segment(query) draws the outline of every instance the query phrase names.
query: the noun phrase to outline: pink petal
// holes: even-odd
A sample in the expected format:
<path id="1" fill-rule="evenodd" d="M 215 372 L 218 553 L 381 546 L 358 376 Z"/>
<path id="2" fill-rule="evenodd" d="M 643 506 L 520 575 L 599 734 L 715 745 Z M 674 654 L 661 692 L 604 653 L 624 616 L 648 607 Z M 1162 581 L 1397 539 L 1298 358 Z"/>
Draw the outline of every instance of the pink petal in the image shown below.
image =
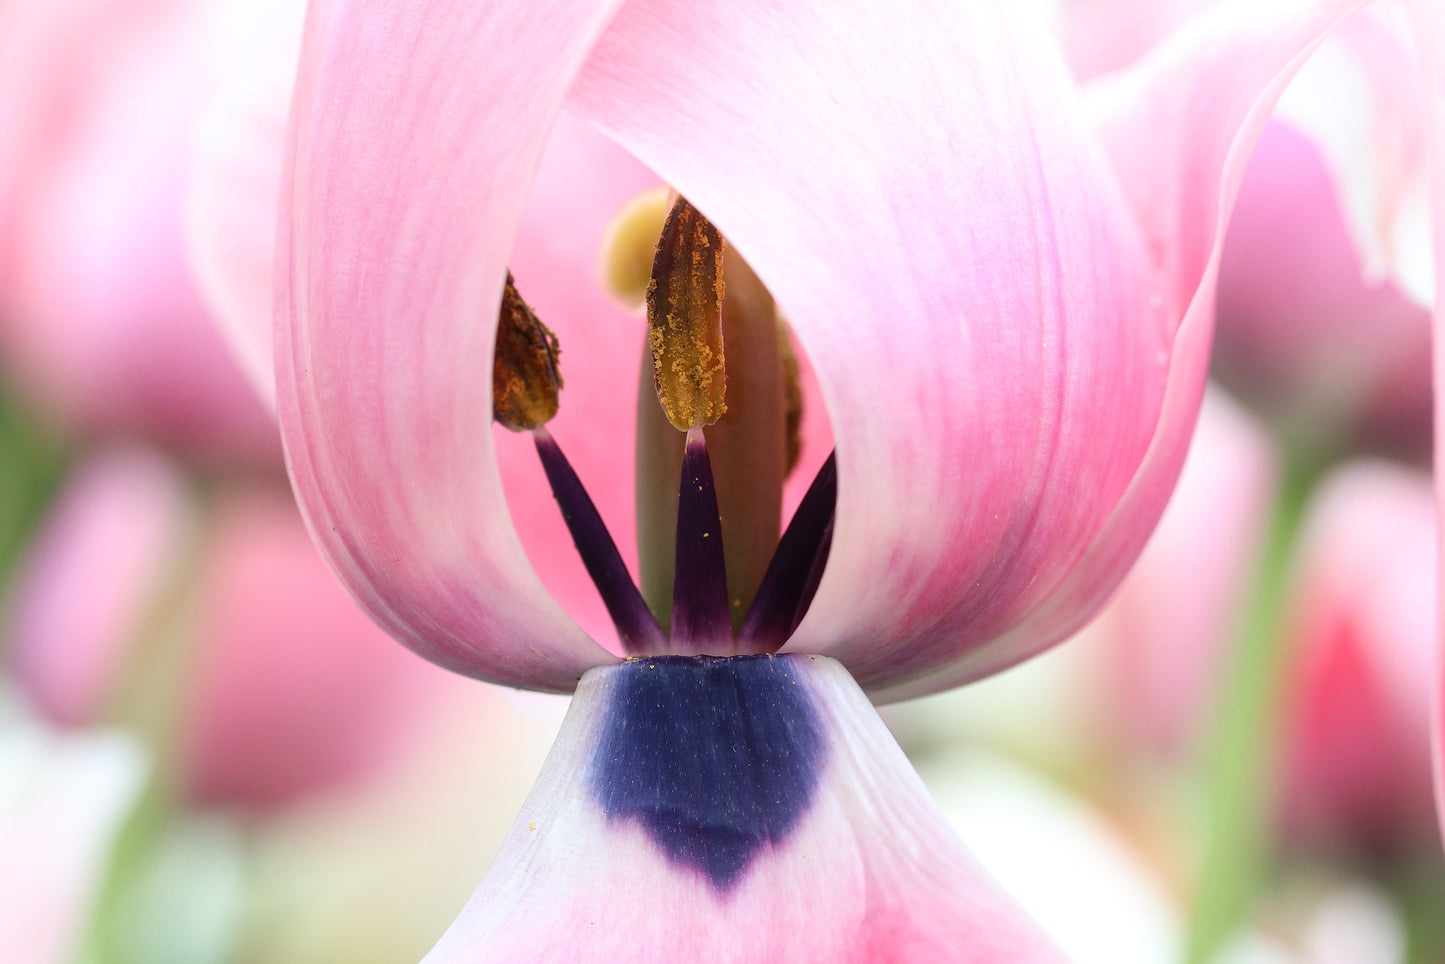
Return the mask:
<path id="1" fill-rule="evenodd" d="M 143 786 L 146 761 L 138 745 L 116 733 L 59 736 L 8 714 L 0 736 L 0 906 L 0 959 L 13 964 L 64 964 L 78 955 L 95 895 L 104 880 L 111 847 Z"/>
<path id="2" fill-rule="evenodd" d="M 815 712 L 824 747 L 816 789 L 792 832 L 761 850 L 729 886 L 720 890 L 704 871 L 668 856 L 638 820 L 603 811 L 595 782 L 605 727 L 628 675 L 649 672 L 636 662 L 588 674 L 579 687 L 557 742 L 494 865 L 457 921 L 425 960 L 433 964 L 493 961 L 805 961 L 860 962 L 945 960 L 982 962 L 1055 961 L 1063 959 L 1021 911 L 1012 905 L 951 832 L 918 778 L 864 695 L 840 665 L 826 658 L 798 656 L 773 660 L 767 669 L 794 675 L 793 689 Z M 680 753 L 707 754 L 712 748 L 694 745 Z"/>
<path id="3" fill-rule="evenodd" d="M 1088 614 L 1088 604 L 1073 604 L 1066 624 L 997 643 L 1054 595 L 1127 488 L 1152 436 L 1165 386 L 1172 318 L 1151 303 L 1151 265 L 1125 201 L 1079 122 L 1067 75 L 1045 45 L 999 5 L 946 3 L 882 9 L 874 5 L 628 4 L 599 45 L 573 97 L 581 108 L 700 207 L 745 255 L 778 299 L 815 366 L 838 442 L 839 506 L 832 555 L 816 600 L 788 649 L 825 652 L 845 662 L 867 689 L 886 689 L 885 698 L 916 694 L 995 671 L 1062 637 Z M 1126 567 L 1122 559 L 1096 575 L 1099 604 Z M 1132 551 L 1163 504 L 1133 516 Z"/>
<path id="4" fill-rule="evenodd" d="M 624 203 L 658 181 L 645 167 L 588 127 L 563 115 L 550 137 L 514 243 L 509 265 L 528 299 L 561 339 L 566 385 L 560 417 L 551 424 L 614 533 L 633 531 L 631 432 L 623 440 L 592 428 L 630 424 L 635 401 L 624 386 L 640 360 L 641 323 L 602 291 L 596 262 L 607 224 Z M 265 400 L 274 407 L 272 280 L 276 205 L 280 184 L 286 114 L 295 77 L 305 9 L 292 0 L 272 3 L 236 56 L 221 95 L 208 107 L 200 127 L 188 214 L 190 254 L 202 292 L 224 325 L 233 347 Z M 590 636 L 615 641 L 613 626 L 574 549 L 528 437 L 498 431 L 495 444 L 508 506 L 529 558 L 549 591 Z M 624 557 L 635 566 L 632 539 L 620 540 Z"/>
<path id="5" fill-rule="evenodd" d="M 1286 701 L 1285 821 L 1296 842 L 1413 848 L 1428 842 L 1434 831 L 1428 755 L 1431 688 L 1422 668 L 1430 663 L 1438 626 L 1438 542 L 1431 485 L 1423 473 L 1381 462 L 1353 464 L 1330 475 L 1313 500 L 1299 546 L 1291 671 Z"/>
<path id="6" fill-rule="evenodd" d="M 13 671 L 27 693 L 52 720 L 75 724 L 92 722 L 104 715 L 146 621 L 173 573 L 193 524 L 181 478 L 167 461 L 145 450 L 121 448 L 94 453 L 74 472 L 22 565 L 13 593 L 5 636 Z"/>
<path id="7" fill-rule="evenodd" d="M 1171 377 L 1153 442 L 1131 485 L 1086 552 L 1076 558 L 1069 581 L 1013 633 L 1049 638 L 1053 627 L 1074 623 L 1079 612 L 1088 612 L 1131 559 L 1154 511 L 1174 480 L 1197 408 L 1211 336 L 1214 288 L 1224 224 L 1251 148 L 1276 98 L 1300 62 L 1357 3 L 1342 0 L 1263 12 L 1230 4 L 1188 24 L 1136 68 L 1098 82 L 1089 91 L 1089 104 L 1164 278 L 1164 301 L 1171 316 L 1181 317 L 1170 354 Z"/>
<path id="8" fill-rule="evenodd" d="M 566 87 L 612 5 L 579 1 L 483 8 L 450 0 L 421 9 L 409 4 L 320 3 L 310 6 L 283 187 L 279 253 L 277 374 L 278 408 L 298 499 L 325 556 L 372 616 L 391 634 L 441 665 L 497 682 L 568 691 L 583 671 L 612 658 L 586 636 L 546 594 L 512 528 L 493 455 L 489 378 L 493 332 L 506 260 L 531 178 Z"/>
<path id="9" fill-rule="evenodd" d="M 17 383 L 82 427 L 135 432 L 209 456 L 269 460 L 277 456 L 274 428 L 245 385 L 190 284 L 181 247 L 180 213 L 185 157 L 192 121 L 209 85 L 222 5 L 179 2 L 139 3 L 132 0 L 54 4 L 42 0 L 6 4 L 0 24 L 0 55 L 7 92 L 0 99 L 0 236 L 0 352 Z"/>
<path id="10" fill-rule="evenodd" d="M 426 723 L 437 711 L 438 687 L 448 676 L 403 650 L 372 625 L 335 581 L 314 548 L 286 491 L 239 487 L 220 494 L 212 517 L 196 594 L 193 666 L 182 711 L 186 722 L 181 744 L 184 789 L 201 802 L 268 807 L 382 773 L 416 745 Z"/>
<path id="11" fill-rule="evenodd" d="M 1098 621 L 1109 643 L 1106 704 L 1119 737 L 1132 746 L 1143 742 L 1151 750 L 1175 759 L 1196 750 L 1203 722 L 1217 694 L 1220 675 L 1240 625 L 1273 502 L 1278 468 L 1270 437 L 1250 415 L 1221 392 L 1207 394 L 1180 481 L 1157 528 L 1117 596 Z"/>

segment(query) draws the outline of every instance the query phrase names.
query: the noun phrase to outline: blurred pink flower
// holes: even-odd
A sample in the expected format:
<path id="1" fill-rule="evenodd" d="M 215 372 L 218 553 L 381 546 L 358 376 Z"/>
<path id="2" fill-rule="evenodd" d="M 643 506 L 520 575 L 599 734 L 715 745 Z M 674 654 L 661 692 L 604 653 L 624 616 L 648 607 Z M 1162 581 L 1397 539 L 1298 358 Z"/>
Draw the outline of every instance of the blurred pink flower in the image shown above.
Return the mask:
<path id="1" fill-rule="evenodd" d="M 1298 551 L 1292 624 L 1293 644 L 1286 702 L 1284 826 L 1297 842 L 1335 845 L 1384 854 L 1418 846 L 1435 835 L 1429 762 L 1433 651 L 1438 628 L 1439 574 L 1436 514 L 1430 480 L 1422 473 L 1381 462 L 1357 463 L 1333 472 L 1311 503 Z"/>
<path id="2" fill-rule="evenodd" d="M 75 473 L 19 575 L 5 633 L 13 670 L 26 691 L 50 718 L 78 726 L 113 718 L 132 691 L 156 700 L 156 681 L 185 680 L 166 739 L 178 741 L 180 789 L 194 802 L 264 808 L 375 775 L 413 743 L 439 708 L 431 700 L 443 674 L 403 654 L 358 612 L 318 558 L 284 489 L 263 482 L 219 488 L 208 511 L 189 493 L 177 469 L 159 456 L 136 449 L 114 449 L 91 456 Z"/>
<path id="3" fill-rule="evenodd" d="M 197 115 L 214 85 L 228 26 L 238 5 L 219 0 L 16 0 L 0 5 L 0 361 L 8 377 L 50 412 L 83 429 L 138 434 L 197 455 L 235 460 L 276 459 L 275 428 L 245 384 L 194 289 L 185 261 L 180 220 L 188 153 Z"/>

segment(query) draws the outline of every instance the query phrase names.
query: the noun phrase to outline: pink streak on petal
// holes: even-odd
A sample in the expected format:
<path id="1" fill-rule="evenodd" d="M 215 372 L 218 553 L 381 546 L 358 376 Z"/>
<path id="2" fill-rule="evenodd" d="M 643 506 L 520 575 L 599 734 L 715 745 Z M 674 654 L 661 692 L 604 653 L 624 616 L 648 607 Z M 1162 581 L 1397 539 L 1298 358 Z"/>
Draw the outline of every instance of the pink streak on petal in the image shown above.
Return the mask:
<path id="1" fill-rule="evenodd" d="M 8 131 L 0 150 L 0 351 L 18 384 L 83 428 L 135 432 L 207 457 L 270 461 L 279 455 L 274 428 L 245 385 L 191 285 L 182 251 L 179 220 L 187 138 L 210 76 L 209 54 L 218 25 L 217 4 L 112 1 L 79 9 L 75 4 L 7 3 L 0 29 L 0 62 L 11 61 L 9 80 L 25 102 L 0 101 L 0 127 Z"/>
<path id="2" fill-rule="evenodd" d="M 1174 760 L 1194 751 L 1208 707 L 1213 705 L 1225 658 L 1237 633 L 1268 522 L 1279 468 L 1268 434 L 1245 410 L 1218 391 L 1207 395 L 1179 483 L 1154 534 L 1114 600 L 1099 619 L 1109 644 L 1109 671 L 1103 675 L 1111 689 L 1107 702 L 1119 738 Z"/>
<path id="3" fill-rule="evenodd" d="M 599 266 L 602 240 L 608 225 L 624 203 L 660 182 L 644 165 L 584 124 L 564 112 L 552 132 L 526 206 L 509 263 L 519 289 L 560 340 L 563 387 L 559 414 L 548 426 L 580 476 L 632 571 L 636 573 L 634 466 L 636 386 L 645 330 L 642 314 L 621 308 L 602 288 Z M 494 437 L 506 501 L 528 558 L 549 592 L 586 633 L 620 654 L 616 632 L 574 546 L 543 473 L 531 437 L 497 428 Z"/>
<path id="4" fill-rule="evenodd" d="M 1388 281 L 1370 282 L 1349 232 L 1338 193 L 1317 145 L 1281 122 L 1272 122 L 1265 130 L 1243 178 L 1220 262 L 1216 351 L 1217 371 L 1246 397 L 1315 421 L 1321 430 L 1359 431 L 1379 440 L 1420 446 L 1428 436 L 1430 419 L 1429 312 L 1406 298 Z"/>
<path id="5" fill-rule="evenodd" d="M 1336 471 L 1323 485 L 1311 506 L 1300 544 L 1294 622 L 1293 666 L 1285 702 L 1287 737 L 1284 806 L 1285 826 L 1296 843 L 1352 843 L 1369 847 L 1417 847 L 1434 834 L 1429 759 L 1431 684 L 1421 668 L 1428 665 L 1437 632 L 1438 543 L 1431 486 L 1424 474 L 1382 462 L 1355 464 Z"/>
<path id="6" fill-rule="evenodd" d="M 110 851 L 124 820 L 141 792 L 146 762 L 139 747 L 116 732 L 60 736 L 11 718 L 0 733 L 0 772 L 5 776 L 0 791 L 0 907 L 0 959 L 10 964 L 64 964 L 77 958 L 96 892 L 104 880 Z"/>
<path id="7" fill-rule="evenodd" d="M 611 659 L 549 598 L 528 562 L 508 515 L 492 444 L 489 378 L 495 320 L 507 257 L 530 182 L 566 87 L 611 10 L 611 4 L 573 0 L 480 7 L 469 0 L 416 4 L 332 1 L 310 4 L 283 182 L 278 251 L 277 405 L 297 497 L 322 552 L 363 606 L 387 631 L 426 657 L 456 671 L 511 685 L 567 691 L 586 669 Z"/>
<path id="8" fill-rule="evenodd" d="M 434 698 L 447 675 L 403 650 L 367 620 L 334 579 L 311 542 L 288 494 L 265 487 L 224 493 L 212 519 L 197 600 L 194 669 L 183 714 L 186 721 L 182 745 L 186 790 L 201 803 L 269 807 L 378 774 L 412 746 L 425 720 L 436 711 Z"/>
<path id="9" fill-rule="evenodd" d="M 611 688 L 607 669 L 583 679 L 554 748 L 497 859 L 462 914 L 424 961 L 431 964 L 533 961 L 555 962 L 772 961 L 878 964 L 885 962 L 947 961 L 991 963 L 1061 961 L 1062 957 L 1021 910 L 1014 906 L 952 833 L 910 765 L 855 682 L 832 660 L 816 656 L 800 670 L 820 715 L 830 755 L 810 809 L 788 839 L 757 856 L 735 887 L 721 897 L 706 879 L 669 862 L 634 823 L 609 821 L 591 795 L 586 776 Z"/>
<path id="10" fill-rule="evenodd" d="M 993 645 L 1057 593 L 1126 490 L 1155 429 L 1165 385 L 1173 318 L 1151 306 L 1148 257 L 1123 197 L 1081 125 L 1062 64 L 1004 5 L 950 2 L 884 9 L 873 4 L 639 3 L 625 7 L 595 51 L 572 102 L 698 205 L 749 260 L 779 301 L 815 367 L 838 443 L 839 505 L 832 557 L 812 609 L 787 649 L 824 652 L 845 662 L 866 688 L 910 696 L 987 674 L 1065 636 L 1111 591 L 1162 506 L 1162 491 L 1113 542 L 1121 547 L 1082 600 L 1046 629 Z"/>
<path id="11" fill-rule="evenodd" d="M 287 114 L 299 56 L 306 8 L 301 0 L 270 0 L 247 27 L 227 67 L 220 88 L 198 117 L 191 159 L 191 176 L 185 211 L 187 251 L 198 290 L 219 323 L 240 364 L 268 408 L 275 409 L 275 386 L 273 340 L 273 271 L 277 213 Z"/>
<path id="12" fill-rule="evenodd" d="M 116 448 L 92 455 L 73 475 L 23 563 L 15 587 L 5 634 L 13 671 L 26 692 L 52 720 L 73 724 L 91 723 L 102 715 L 124 670 L 129 653 L 179 557 L 191 519 L 182 482 L 171 464 L 143 449 Z"/>

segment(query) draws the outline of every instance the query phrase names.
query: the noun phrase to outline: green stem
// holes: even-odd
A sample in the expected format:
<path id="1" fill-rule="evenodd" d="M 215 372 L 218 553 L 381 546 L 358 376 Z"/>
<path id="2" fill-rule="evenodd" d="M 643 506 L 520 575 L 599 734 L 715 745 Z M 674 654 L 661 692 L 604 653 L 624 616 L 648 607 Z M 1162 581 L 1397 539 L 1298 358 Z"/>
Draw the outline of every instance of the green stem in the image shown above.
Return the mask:
<path id="1" fill-rule="evenodd" d="M 1187 938 L 1185 964 L 1204 964 L 1223 950 L 1243 922 L 1272 862 L 1271 832 L 1275 811 L 1280 755 L 1281 700 L 1286 664 L 1284 623 L 1286 593 L 1292 553 L 1309 488 L 1317 475 L 1314 463 L 1299 460 L 1287 466 L 1238 642 L 1225 671 L 1214 725 L 1207 738 L 1201 769 L 1203 780 L 1203 857 Z"/>

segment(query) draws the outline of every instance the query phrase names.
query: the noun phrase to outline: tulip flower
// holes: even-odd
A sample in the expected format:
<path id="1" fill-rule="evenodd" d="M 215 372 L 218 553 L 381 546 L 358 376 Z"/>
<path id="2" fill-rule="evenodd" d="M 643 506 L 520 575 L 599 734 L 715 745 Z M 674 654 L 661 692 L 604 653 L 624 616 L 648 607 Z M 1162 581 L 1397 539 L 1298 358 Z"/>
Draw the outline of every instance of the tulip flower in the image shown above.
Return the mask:
<path id="1" fill-rule="evenodd" d="M 1369 856 L 1400 855 L 1431 841 L 1435 835 L 1429 766 L 1431 688 L 1427 672 L 1437 634 L 1438 537 L 1429 481 L 1418 472 L 1381 462 L 1360 462 L 1338 470 L 1325 480 L 1310 507 L 1299 547 L 1292 616 L 1292 657 L 1285 703 L 1284 829 L 1295 843 L 1324 844 Z"/>
<path id="2" fill-rule="evenodd" d="M 1100 608 L 1145 542 L 1178 473 L 1202 390 L 1221 230 L 1251 142 L 1294 66 L 1352 5 L 1208 17 L 1136 68 L 1077 96 L 1055 51 L 1013 13 L 982 4 L 920 4 L 889 10 L 662 4 L 397 5 L 312 3 L 290 122 L 277 249 L 276 396 L 293 482 L 314 538 L 358 602 L 393 636 L 434 662 L 487 681 L 576 694 L 554 752 L 486 881 L 430 959 L 1053 959 L 1055 954 L 954 840 L 868 703 L 944 690 L 1015 664 L 1068 636 Z M 662 400 L 687 426 L 671 633 L 653 621 L 584 486 L 611 486 L 603 459 L 570 472 L 561 451 L 616 426 L 568 415 L 570 380 L 555 427 L 534 433 L 549 480 L 631 660 L 600 646 L 547 594 L 508 512 L 491 424 L 497 384 L 529 397 L 540 374 L 490 378 L 499 313 L 521 328 L 535 320 L 505 272 L 533 174 L 564 105 L 645 162 L 721 231 L 694 242 L 698 266 L 724 245 L 744 257 L 787 316 L 816 370 L 838 447 L 779 545 L 776 594 L 732 633 L 708 482 L 705 411 Z M 610 373 L 597 359 L 636 357 L 641 332 L 548 314 L 567 358 L 596 385 Z M 723 290 L 663 280 L 661 298 L 691 318 Z M 527 353 L 555 378 L 555 338 L 536 334 Z M 711 342 L 698 342 L 687 363 L 717 374 Z M 634 384 L 611 368 L 614 398 Z"/>

